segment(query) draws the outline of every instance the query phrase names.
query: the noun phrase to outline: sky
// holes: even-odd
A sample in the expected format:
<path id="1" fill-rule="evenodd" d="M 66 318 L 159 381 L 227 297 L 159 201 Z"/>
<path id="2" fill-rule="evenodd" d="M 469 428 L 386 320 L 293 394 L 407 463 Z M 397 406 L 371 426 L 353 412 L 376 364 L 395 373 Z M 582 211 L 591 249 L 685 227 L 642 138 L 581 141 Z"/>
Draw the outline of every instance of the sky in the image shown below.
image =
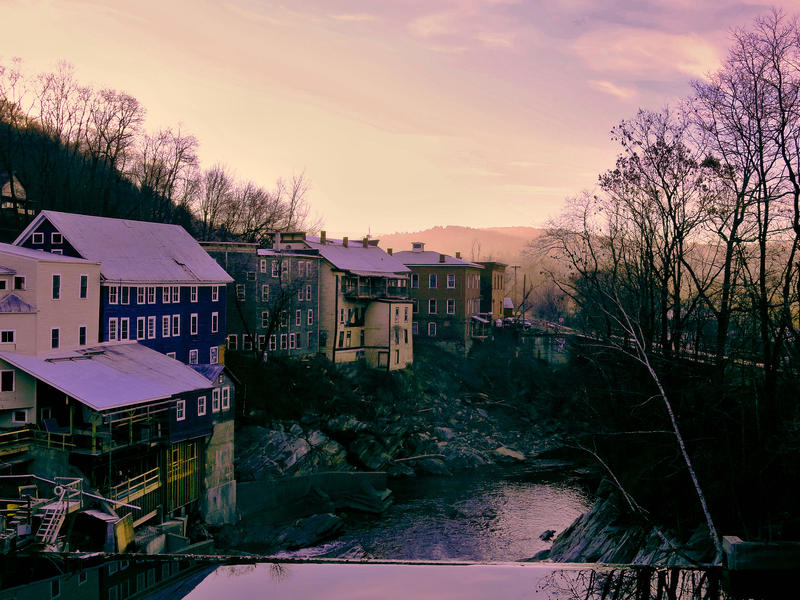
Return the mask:
<path id="1" fill-rule="evenodd" d="M 658 110 L 690 93 L 690 82 L 717 69 L 726 55 L 731 28 L 744 27 L 776 5 L 791 13 L 797 0 L 758 1 L 690 0 L 298 0 L 286 3 L 263 0 L 147 0 L 102 2 L 91 0 L 0 0 L 0 62 L 19 56 L 30 71 L 53 70 L 60 59 L 74 64 L 79 81 L 131 93 L 146 107 L 148 130 L 177 125 L 200 140 L 199 157 L 204 168 L 221 161 L 239 177 L 270 188 L 277 178 L 304 172 L 311 184 L 308 200 L 330 236 L 416 231 L 441 224 L 472 227 L 539 226 L 560 212 L 565 198 L 594 187 L 599 173 L 613 166 L 617 151 L 608 134 L 613 126 L 642 108 Z"/>

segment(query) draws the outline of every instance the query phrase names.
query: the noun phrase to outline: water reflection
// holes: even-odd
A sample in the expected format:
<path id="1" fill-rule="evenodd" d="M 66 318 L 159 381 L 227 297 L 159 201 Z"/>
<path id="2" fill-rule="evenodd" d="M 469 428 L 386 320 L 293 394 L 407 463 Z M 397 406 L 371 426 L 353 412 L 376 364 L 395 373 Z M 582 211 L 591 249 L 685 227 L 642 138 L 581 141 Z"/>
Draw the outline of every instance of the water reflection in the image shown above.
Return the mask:
<path id="1" fill-rule="evenodd" d="M 268 562 L 221 564 L 200 559 L 186 560 L 167 560 L 163 557 L 142 557 L 105 561 L 101 557 L 10 559 L 3 561 L 0 582 L 0 599 L 122 600 L 134 598 L 205 600 L 265 598 L 307 600 L 310 596 L 329 600 L 370 598 L 393 599 L 456 599 L 513 598 L 539 600 L 609 600 L 644 599 L 671 600 L 696 599 L 720 600 L 731 597 L 720 591 L 718 572 L 671 569 L 634 568 L 622 569 L 577 567 L 568 565 L 508 563 L 478 564 L 346 564 L 334 562 L 298 562 L 287 564 Z"/>

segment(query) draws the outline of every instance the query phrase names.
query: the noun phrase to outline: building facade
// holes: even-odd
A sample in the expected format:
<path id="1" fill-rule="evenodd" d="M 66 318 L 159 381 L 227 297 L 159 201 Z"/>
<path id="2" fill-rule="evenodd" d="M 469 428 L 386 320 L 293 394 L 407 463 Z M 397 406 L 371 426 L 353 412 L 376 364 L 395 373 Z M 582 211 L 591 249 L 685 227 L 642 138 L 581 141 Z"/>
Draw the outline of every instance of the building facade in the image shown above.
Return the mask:
<path id="1" fill-rule="evenodd" d="M 410 296 L 413 302 L 414 334 L 424 338 L 451 344 L 461 349 L 467 349 L 474 338 L 485 337 L 488 320 L 481 316 L 481 297 L 480 278 L 483 266 L 462 259 L 424 249 L 424 243 L 414 242 L 411 251 L 396 252 L 392 255 L 410 269 Z"/>
<path id="2" fill-rule="evenodd" d="M 101 263 L 99 341 L 135 341 L 187 364 L 215 364 L 220 362 L 225 341 L 226 321 L 226 287 L 232 280 L 181 226 L 46 211 L 42 211 L 15 240 L 16 245 L 60 255 L 82 258 Z"/>
<path id="3" fill-rule="evenodd" d="M 317 354 L 319 347 L 319 289 L 320 257 L 316 251 L 305 249 L 286 249 L 282 250 L 259 248 L 257 244 L 208 242 L 201 245 L 235 280 L 228 285 L 227 346 L 228 351 L 258 352 L 264 356 L 304 356 Z"/>
<path id="4" fill-rule="evenodd" d="M 481 313 L 492 320 L 498 319 L 503 317 L 503 300 L 505 296 L 505 276 L 506 264 L 494 261 L 481 261 L 477 263 L 483 267 L 480 277 L 481 303 Z"/>
<path id="5" fill-rule="evenodd" d="M 276 249 L 283 250 L 309 249 L 317 252 L 321 258 L 319 270 L 319 351 L 337 364 L 364 360 L 372 367 L 389 370 L 401 369 L 413 363 L 411 303 L 408 297 L 408 282 L 409 270 L 400 262 L 379 248 L 377 240 L 329 239 L 323 231 L 318 238 L 299 234 L 277 238 Z"/>

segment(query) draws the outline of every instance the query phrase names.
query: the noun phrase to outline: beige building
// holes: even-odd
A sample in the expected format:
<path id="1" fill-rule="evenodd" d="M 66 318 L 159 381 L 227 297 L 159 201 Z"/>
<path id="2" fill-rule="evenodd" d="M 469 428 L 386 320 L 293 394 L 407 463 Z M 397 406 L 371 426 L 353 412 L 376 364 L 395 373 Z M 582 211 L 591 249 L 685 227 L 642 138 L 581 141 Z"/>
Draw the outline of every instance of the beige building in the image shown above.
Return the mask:
<path id="1" fill-rule="evenodd" d="M 0 243 L 0 352 L 13 352 L 32 355 L 39 355 L 55 351 L 75 349 L 97 343 L 98 336 L 99 290 L 99 263 L 32 250 Z M 37 382 L 35 378 L 0 359 L 0 428 L 17 427 L 39 422 L 35 404 Z"/>
<path id="2" fill-rule="evenodd" d="M 413 343 L 411 334 L 412 306 L 408 296 L 409 269 L 378 247 L 378 240 L 365 239 L 350 241 L 346 237 L 340 240 L 328 238 L 323 231 L 319 238 L 298 234 L 283 235 L 276 241 L 277 249 L 286 250 L 311 249 L 317 251 L 321 257 L 319 272 L 319 351 L 334 362 L 341 363 L 364 360 L 372 367 L 390 370 L 401 369 L 413 363 Z"/>

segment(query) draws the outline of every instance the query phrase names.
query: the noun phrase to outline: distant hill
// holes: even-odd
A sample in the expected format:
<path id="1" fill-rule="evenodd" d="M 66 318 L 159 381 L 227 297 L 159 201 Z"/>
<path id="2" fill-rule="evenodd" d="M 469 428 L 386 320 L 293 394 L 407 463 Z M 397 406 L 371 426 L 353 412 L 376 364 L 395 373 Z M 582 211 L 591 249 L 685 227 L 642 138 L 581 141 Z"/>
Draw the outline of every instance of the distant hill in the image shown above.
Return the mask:
<path id="1" fill-rule="evenodd" d="M 460 251 L 462 258 L 469 260 L 496 260 L 508 263 L 516 263 L 521 261 L 521 253 L 531 241 L 542 234 L 545 230 L 531 227 L 509 227 L 473 228 L 458 226 L 438 226 L 423 231 L 386 234 L 377 237 L 381 248 L 386 249 L 391 248 L 396 251 L 410 250 L 412 242 L 425 242 L 426 249 L 452 255 Z"/>

